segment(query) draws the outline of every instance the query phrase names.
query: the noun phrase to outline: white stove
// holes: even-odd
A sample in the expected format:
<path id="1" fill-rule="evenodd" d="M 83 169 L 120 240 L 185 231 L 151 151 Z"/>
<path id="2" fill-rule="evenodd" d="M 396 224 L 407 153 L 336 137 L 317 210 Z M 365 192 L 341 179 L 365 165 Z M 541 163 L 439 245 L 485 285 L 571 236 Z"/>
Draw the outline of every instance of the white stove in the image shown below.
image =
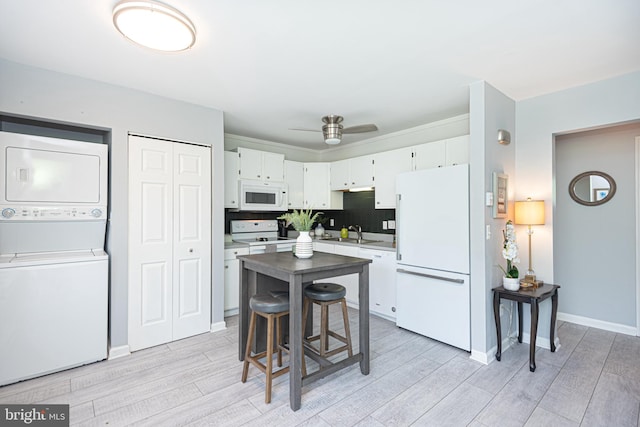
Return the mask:
<path id="1" fill-rule="evenodd" d="M 240 243 L 244 243 L 249 245 L 250 254 L 270 252 L 280 252 L 291 251 L 296 239 L 282 238 L 278 237 L 278 225 L 277 220 L 231 220 L 231 237 L 234 242 Z"/>

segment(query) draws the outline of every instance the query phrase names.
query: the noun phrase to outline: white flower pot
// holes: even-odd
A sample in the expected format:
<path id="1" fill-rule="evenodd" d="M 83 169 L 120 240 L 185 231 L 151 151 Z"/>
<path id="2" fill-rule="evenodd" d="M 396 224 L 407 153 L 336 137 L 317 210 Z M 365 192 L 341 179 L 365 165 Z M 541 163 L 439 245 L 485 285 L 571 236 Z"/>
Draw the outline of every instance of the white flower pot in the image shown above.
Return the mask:
<path id="1" fill-rule="evenodd" d="M 309 231 L 300 231 L 298 236 L 296 240 L 296 249 L 295 253 L 296 257 L 301 258 L 310 258 L 313 254 L 313 242 L 310 236 Z"/>
<path id="2" fill-rule="evenodd" d="M 515 291 L 519 290 L 520 287 L 519 278 L 511 278 L 503 277 L 503 286 L 506 290 Z"/>

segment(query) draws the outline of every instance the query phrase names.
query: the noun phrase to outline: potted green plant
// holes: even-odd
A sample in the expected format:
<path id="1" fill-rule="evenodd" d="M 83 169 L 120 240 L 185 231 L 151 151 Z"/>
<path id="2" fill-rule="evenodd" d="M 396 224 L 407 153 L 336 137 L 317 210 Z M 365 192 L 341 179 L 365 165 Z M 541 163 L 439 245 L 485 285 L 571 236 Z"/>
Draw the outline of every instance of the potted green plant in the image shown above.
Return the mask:
<path id="1" fill-rule="evenodd" d="M 508 220 L 503 231 L 503 248 L 502 252 L 503 258 L 507 261 L 506 268 L 503 268 L 500 264 L 499 267 L 504 274 L 503 283 L 504 288 L 508 290 L 518 290 L 520 286 L 519 283 L 519 271 L 515 264 L 519 262 L 518 253 L 518 246 L 516 241 L 515 230 L 514 226 L 511 220 Z"/>
<path id="2" fill-rule="evenodd" d="M 295 230 L 299 232 L 299 236 L 296 240 L 295 255 L 299 258 L 310 258 L 313 254 L 313 243 L 309 233 L 313 226 L 314 222 L 318 219 L 322 212 L 318 212 L 312 213 L 311 209 L 306 210 L 302 209 L 299 211 L 294 209 L 293 212 L 286 213 L 278 217 L 278 219 L 286 220 L 287 226 L 292 225 Z"/>

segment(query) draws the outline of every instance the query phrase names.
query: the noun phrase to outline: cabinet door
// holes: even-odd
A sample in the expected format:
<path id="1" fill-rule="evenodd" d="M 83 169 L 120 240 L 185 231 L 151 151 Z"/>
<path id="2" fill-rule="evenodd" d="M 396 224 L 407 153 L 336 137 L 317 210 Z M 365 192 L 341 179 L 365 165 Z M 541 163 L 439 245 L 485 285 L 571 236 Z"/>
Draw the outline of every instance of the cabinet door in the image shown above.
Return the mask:
<path id="1" fill-rule="evenodd" d="M 239 308 L 239 260 L 234 259 L 224 261 L 224 285 L 225 289 L 224 300 L 224 307 L 225 315 L 229 315 L 236 314 Z"/>
<path id="2" fill-rule="evenodd" d="M 329 163 L 304 163 L 304 207 L 307 209 L 311 208 L 315 210 L 322 209 L 327 209 L 329 206 Z"/>
<path id="3" fill-rule="evenodd" d="M 313 244 L 313 250 L 315 251 L 327 253 L 335 253 L 335 247 L 336 245 L 328 243 L 316 241 L 314 241 Z"/>
<path id="4" fill-rule="evenodd" d="M 436 141 L 419 145 L 414 147 L 414 170 L 420 170 L 446 166 L 445 165 L 446 149 L 445 145 L 447 141 Z"/>
<path id="5" fill-rule="evenodd" d="M 411 171 L 412 165 L 412 149 L 409 147 L 380 153 L 374 155 L 375 197 L 375 209 L 395 209 L 396 205 L 396 177 L 398 174 Z"/>
<path id="6" fill-rule="evenodd" d="M 239 260 L 235 259 L 239 255 L 249 255 L 249 248 L 235 248 L 233 249 L 225 249 L 224 254 L 224 287 L 225 291 L 224 296 L 224 306 L 225 316 L 237 314 L 239 309 L 239 290 L 240 286 L 239 281 Z"/>
<path id="7" fill-rule="evenodd" d="M 360 248 L 358 256 L 373 260 L 369 267 L 370 287 L 370 311 L 389 319 L 396 319 L 396 265 L 395 252 Z"/>
<path id="8" fill-rule="evenodd" d="M 352 305 L 357 305 L 359 300 L 359 279 L 358 274 L 352 274 L 348 275 L 335 277 L 329 279 L 333 282 L 340 284 L 346 288 L 346 301 Z M 359 248 L 357 246 L 353 246 L 336 244 L 334 253 L 340 255 L 358 257 L 358 252 Z M 369 275 L 371 281 L 371 272 Z"/>
<path id="9" fill-rule="evenodd" d="M 266 181 L 273 181 L 280 182 L 284 181 L 284 155 L 275 153 L 263 152 L 262 155 L 262 179 Z"/>
<path id="10" fill-rule="evenodd" d="M 248 149 L 239 147 L 238 149 L 240 178 L 245 179 L 262 180 L 262 152 L 257 150 Z"/>
<path id="11" fill-rule="evenodd" d="M 343 160 L 337 161 L 331 163 L 330 171 L 331 175 L 330 180 L 330 186 L 331 190 L 344 190 L 350 188 L 350 176 L 349 171 L 350 159 Z"/>
<path id="12" fill-rule="evenodd" d="M 469 163 L 469 135 L 465 135 L 454 138 L 446 140 L 446 151 L 445 160 L 447 166 Z"/>
<path id="13" fill-rule="evenodd" d="M 349 188 L 353 188 L 370 187 L 374 185 L 373 169 L 373 155 L 367 155 L 350 159 L 349 163 L 350 177 Z"/>
<path id="14" fill-rule="evenodd" d="M 224 204 L 224 208 L 237 208 L 238 206 L 239 195 L 238 180 L 238 153 L 234 152 L 224 151 L 224 177 L 225 181 Z"/>
<path id="15" fill-rule="evenodd" d="M 304 205 L 304 165 L 300 162 L 285 160 L 284 163 L 284 175 L 285 181 L 288 185 L 288 209 L 301 209 Z"/>

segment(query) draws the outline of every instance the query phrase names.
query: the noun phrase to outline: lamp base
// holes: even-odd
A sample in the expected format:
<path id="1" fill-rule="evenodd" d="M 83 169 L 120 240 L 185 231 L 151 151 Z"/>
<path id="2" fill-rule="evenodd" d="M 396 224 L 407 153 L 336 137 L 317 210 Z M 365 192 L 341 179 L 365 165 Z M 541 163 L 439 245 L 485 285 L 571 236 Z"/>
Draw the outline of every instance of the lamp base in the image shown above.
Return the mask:
<path id="1" fill-rule="evenodd" d="M 537 280 L 535 275 L 530 275 L 526 274 L 524 278 L 520 280 L 521 287 L 524 288 L 531 288 L 535 289 L 544 284 L 544 282 L 540 280 Z"/>

